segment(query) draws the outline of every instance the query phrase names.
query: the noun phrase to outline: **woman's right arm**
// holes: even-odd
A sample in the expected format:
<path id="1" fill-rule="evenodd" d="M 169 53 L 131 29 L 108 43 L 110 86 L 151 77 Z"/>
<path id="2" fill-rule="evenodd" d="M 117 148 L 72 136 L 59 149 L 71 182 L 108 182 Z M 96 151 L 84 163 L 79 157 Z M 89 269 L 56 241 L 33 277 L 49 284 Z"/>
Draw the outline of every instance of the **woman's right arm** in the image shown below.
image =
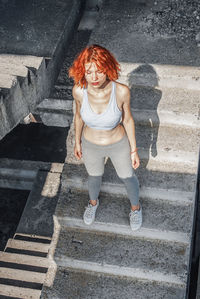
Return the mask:
<path id="1" fill-rule="evenodd" d="M 78 160 L 81 159 L 82 155 L 81 142 L 81 138 L 82 132 L 84 125 L 84 123 L 81 117 L 80 112 L 81 107 L 80 96 L 80 92 L 79 94 L 78 89 L 75 85 L 72 92 L 76 105 L 76 111 L 74 120 L 75 134 L 75 139 L 74 154 L 75 156 Z"/>

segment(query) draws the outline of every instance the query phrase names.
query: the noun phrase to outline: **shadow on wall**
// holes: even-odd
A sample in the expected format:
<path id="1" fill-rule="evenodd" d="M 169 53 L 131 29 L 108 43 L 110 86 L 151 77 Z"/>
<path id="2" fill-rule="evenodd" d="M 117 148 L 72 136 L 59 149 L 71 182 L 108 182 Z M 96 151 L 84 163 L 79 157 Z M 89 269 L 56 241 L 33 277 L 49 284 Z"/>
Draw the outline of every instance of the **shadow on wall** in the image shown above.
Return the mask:
<path id="1" fill-rule="evenodd" d="M 158 85 L 158 77 L 153 67 L 147 64 L 143 64 L 138 67 L 128 75 L 128 81 L 129 87 L 131 91 L 131 107 L 133 118 L 137 119 L 136 126 L 136 135 L 137 147 L 144 150 L 145 155 L 145 159 L 141 162 L 142 166 L 146 168 L 149 160 L 150 156 L 155 157 L 157 156 L 157 142 L 159 126 L 160 123 L 159 118 L 157 111 L 158 104 L 162 96 L 162 92 L 156 88 Z"/>

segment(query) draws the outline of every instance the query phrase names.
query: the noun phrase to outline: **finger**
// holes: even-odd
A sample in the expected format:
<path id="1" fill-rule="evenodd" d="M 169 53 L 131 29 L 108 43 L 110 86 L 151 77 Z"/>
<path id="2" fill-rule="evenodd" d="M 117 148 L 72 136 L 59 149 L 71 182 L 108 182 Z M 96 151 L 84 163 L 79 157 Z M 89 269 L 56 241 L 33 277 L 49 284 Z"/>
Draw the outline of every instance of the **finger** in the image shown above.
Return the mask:
<path id="1" fill-rule="evenodd" d="M 82 156 L 82 153 L 80 151 L 77 153 L 78 155 L 79 160 Z"/>
<path id="2" fill-rule="evenodd" d="M 135 165 L 137 169 L 138 168 L 140 164 L 140 161 L 138 159 L 135 161 Z"/>
<path id="3" fill-rule="evenodd" d="M 74 154 L 77 159 L 79 159 L 78 152 L 76 151 L 75 150 Z"/>
<path id="4" fill-rule="evenodd" d="M 133 162 L 133 168 L 136 169 L 139 167 L 139 161 L 135 160 Z"/>
<path id="5" fill-rule="evenodd" d="M 136 168 L 135 161 L 132 161 L 132 166 L 135 170 Z"/>

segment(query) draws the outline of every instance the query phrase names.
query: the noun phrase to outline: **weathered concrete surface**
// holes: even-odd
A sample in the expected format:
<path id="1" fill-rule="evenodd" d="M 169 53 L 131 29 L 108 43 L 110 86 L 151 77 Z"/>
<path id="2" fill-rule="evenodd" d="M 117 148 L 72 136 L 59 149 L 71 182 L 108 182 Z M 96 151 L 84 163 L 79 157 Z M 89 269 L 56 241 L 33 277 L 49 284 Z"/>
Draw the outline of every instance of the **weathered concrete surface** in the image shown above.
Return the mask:
<path id="1" fill-rule="evenodd" d="M 0 38 L 1 40 L 0 53 L 19 54 L 24 55 L 26 50 L 26 55 L 30 55 L 48 57 L 53 57 L 57 47 L 60 42 L 60 38 L 64 36 L 64 32 L 72 21 L 74 19 L 69 15 L 74 13 L 74 9 L 78 9 L 80 1 L 60 1 L 58 2 L 54 0 L 49 2 L 50 1 L 43 0 L 38 2 L 32 1 L 23 1 L 17 2 L 14 0 L 9 1 L 1 1 L 0 9 L 1 27 L 1 33 Z"/>
<path id="2" fill-rule="evenodd" d="M 25 160 L 9 159 L 4 158 L 0 159 L 0 187 L 2 188 L 6 188 L 22 190 L 31 190 L 33 186 L 36 177 L 39 170 L 42 170 L 48 172 L 48 171 L 52 173 L 61 172 L 63 167 L 63 163 L 56 163 L 37 161 Z"/>
<path id="3" fill-rule="evenodd" d="M 141 113 L 136 128 L 140 125 L 137 135 L 137 142 L 147 151 L 141 157 L 141 166 L 136 172 L 140 182 L 142 193 L 141 200 L 144 211 L 144 226 L 137 232 L 133 233 L 128 226 L 129 201 L 125 198 L 115 196 L 123 187 L 109 159 L 106 164 L 102 187 L 107 192 L 100 195 L 101 204 L 97 212 L 96 222 L 89 227 L 84 224 L 82 219 L 84 208 L 87 204 L 88 196 L 84 191 L 87 187 L 87 174 L 82 162 L 76 162 L 73 153 L 73 147 L 74 137 L 72 124 L 68 140 L 67 157 L 62 176 L 62 188 L 56 212 L 56 217 L 62 227 L 55 255 L 58 269 L 53 286 L 43 288 L 42 298 L 63 298 L 67 297 L 72 298 L 170 298 L 183 299 L 185 294 L 185 284 L 181 281 L 183 272 L 187 271 L 189 251 L 183 249 L 182 244 L 189 243 L 191 234 L 193 205 L 193 195 L 196 178 L 194 155 L 198 145 L 197 136 L 198 121 L 199 86 L 198 81 L 200 60 L 198 51 L 193 43 L 189 44 L 172 37 L 145 36 L 139 28 L 142 24 L 137 25 L 137 5 L 141 5 L 141 1 L 128 1 L 124 2 L 120 1 L 106 1 L 100 14 L 98 23 L 93 32 L 89 43 L 94 42 L 105 46 L 113 52 L 125 68 L 121 77 L 131 88 L 133 99 L 133 113 L 138 109 Z M 152 156 L 145 155 L 150 149 L 150 139 L 151 133 L 156 136 L 155 143 L 158 147 L 158 155 L 154 149 Z M 57 93 L 60 97 L 69 93 L 69 89 L 61 87 Z M 136 269 L 130 253 L 134 246 L 138 253 L 135 259 Z M 152 1 L 143 1 L 145 14 L 147 8 L 151 11 Z M 124 284 L 127 277 L 133 290 Z M 186 139 L 190 140 L 192 152 L 190 147 L 185 145 Z M 186 113 L 188 118 L 185 124 L 183 120 Z M 168 122 L 167 118 L 171 112 L 173 115 Z M 159 112 L 165 113 L 164 118 L 160 117 Z M 158 263 L 165 256 L 162 266 Z M 154 263 L 157 256 L 161 257 L 158 262 Z M 168 274 L 163 278 L 163 272 Z M 190 112 L 189 105 L 193 106 Z M 159 132 L 161 138 L 157 138 Z M 144 63 L 146 68 L 144 73 Z"/>
<path id="4" fill-rule="evenodd" d="M 46 299 L 57 298 L 61 299 L 66 298 L 72 299 L 76 298 L 83 299 L 87 298 L 96 299 L 102 298 L 103 299 L 113 298 L 120 299 L 130 299 L 131 297 L 135 299 L 142 299 L 140 298 L 151 299 L 153 298 L 158 299 L 162 298 L 165 299 L 181 299 L 184 297 L 185 289 L 179 286 L 159 283 L 154 282 L 153 284 L 146 280 L 133 279 L 96 272 L 84 271 L 77 271 L 63 265 L 58 267 L 54 283 L 50 288 L 43 287 L 41 298 Z"/>
<path id="5" fill-rule="evenodd" d="M 0 140 L 23 118 L 43 99 L 43 97 L 48 91 L 49 86 L 46 83 L 46 69 L 45 60 L 41 57 L 27 56 L 20 60 L 20 57 L 16 55 L 6 55 L 0 54 L 0 70 L 1 74 L 0 83 L 0 103 L 1 101 L 0 110 L 1 121 L 0 132 Z M 9 80 L 8 75 L 10 78 Z"/>
<path id="6" fill-rule="evenodd" d="M 47 98 L 49 99 L 44 99 L 37 107 L 35 113 L 39 115 L 43 123 L 48 126 L 69 127 L 71 123 L 73 118 L 72 105 L 72 101 L 66 100 Z"/>
<path id="7" fill-rule="evenodd" d="M 79 30 L 74 34 L 74 37 L 67 51 L 66 56 L 61 69 L 55 85 L 53 87 L 49 97 L 42 102 L 34 112 L 39 115 L 43 122 L 47 125 L 65 127 L 70 125 L 72 121 L 73 115 L 71 110 L 72 108 L 72 103 L 73 99 L 72 94 L 73 80 L 69 77 L 68 72 L 69 68 L 72 64 L 74 59 L 79 52 L 87 45 L 91 31 L 87 29 L 88 30 L 81 30 L 77 29 Z"/>
<path id="8" fill-rule="evenodd" d="M 26 1 L 17 2 L 15 1 L 5 1 L 0 5 L 1 29 L 0 37 L 1 41 L 0 50 L 0 86 L 0 97 L 1 105 L 0 114 L 2 121 L 0 129 L 0 140 L 21 121 L 24 117 L 35 109 L 38 103 L 50 94 L 51 87 L 57 76 L 65 52 L 74 30 L 78 24 L 84 1 L 79 0 L 73 1 L 51 1 L 51 2 L 44 0 L 38 4 L 31 0 L 27 5 Z M 56 23 L 52 23 L 56 16 Z"/>
<path id="9" fill-rule="evenodd" d="M 161 88 L 157 88 L 154 86 L 150 87 L 142 86 L 137 86 L 133 84 L 129 83 L 129 86 L 131 90 L 131 105 L 132 109 L 145 110 L 151 110 L 158 114 L 165 111 L 173 112 L 177 115 L 182 114 L 186 115 L 189 114 L 197 120 L 199 111 L 199 90 L 192 90 L 181 88 L 167 88 L 163 87 Z"/>
<path id="10" fill-rule="evenodd" d="M 90 43 L 97 43 L 106 47 L 114 53 L 116 57 L 120 62 L 133 63 L 145 63 L 150 64 L 154 63 L 157 64 L 199 66 L 200 64 L 200 59 L 199 50 L 195 42 L 177 39 L 176 36 L 167 35 L 167 36 L 144 34 L 143 26 L 145 26 L 144 22 L 141 18 L 141 14 L 137 13 L 142 10 L 142 17 L 149 16 L 154 8 L 154 1 L 144 1 L 141 4 L 140 1 L 128 2 L 116 1 L 113 3 L 106 1 L 102 8 L 101 14 L 99 17 L 98 22 L 91 36 Z M 166 0 L 161 3 L 165 6 L 167 5 Z"/>
<path id="11" fill-rule="evenodd" d="M 177 170 L 177 165 L 174 165 L 174 163 L 171 163 L 171 169 L 165 168 L 167 163 L 154 163 L 155 170 L 150 164 L 150 168 L 146 167 L 146 162 L 142 160 L 140 168 L 136 171 L 140 184 L 141 189 L 145 187 L 157 188 L 181 191 L 194 191 L 194 189 L 196 178 L 196 174 L 192 173 L 187 173 L 187 165 L 184 172 L 180 171 L 179 173 Z M 63 175 L 63 185 L 67 186 L 69 184 L 73 183 L 73 181 L 81 184 L 83 183 L 87 183 L 87 178 L 88 176 L 84 164 L 68 164 L 64 166 Z M 104 173 L 103 178 L 103 184 L 110 184 L 118 186 L 124 185 L 118 177 L 114 168 L 110 160 L 108 160 L 106 164 Z"/>
<path id="12" fill-rule="evenodd" d="M 193 204 L 193 197 L 189 204 L 176 199 L 176 193 L 186 194 L 194 191 L 196 172 L 194 156 L 198 147 L 198 98 L 199 58 L 197 48 L 190 56 L 190 52 L 194 49 L 194 45 L 186 45 L 172 37 L 166 39 L 147 37 L 137 32 L 131 24 L 136 23 L 134 2 L 126 1 L 121 13 L 119 9 L 122 5 L 122 1 L 117 1 L 112 5 L 109 0 L 103 7 L 98 23 L 93 32 L 89 43 L 94 42 L 105 46 L 111 50 L 122 64 L 122 78 L 131 88 L 133 99 L 132 103 L 133 113 L 142 112 L 136 121 L 137 144 L 148 152 L 151 148 L 151 156 L 141 155 L 141 167 L 136 171 L 142 189 L 155 189 L 154 197 L 140 197 L 144 211 L 144 225 L 138 233 L 137 239 L 130 241 L 131 237 L 128 231 L 128 218 L 129 202 L 111 194 L 114 189 L 120 190 L 122 184 L 116 174 L 110 161 L 106 163 L 102 186 L 107 185 L 108 192 L 100 196 L 101 202 L 94 225 L 89 227 L 83 224 L 82 216 L 89 197 L 83 191 L 87 184 L 87 173 L 81 161 L 77 162 L 73 156 L 74 133 L 72 124 L 69 135 L 67 151 L 68 155 L 62 177 L 62 186 L 63 190 L 57 207 L 56 214 L 62 227 L 55 255 L 60 268 L 54 281 L 53 292 L 57 298 L 62 298 L 66 291 L 63 286 L 67 284 L 72 287 L 70 275 L 77 285 L 81 284 L 86 287 L 84 295 L 78 290 L 75 296 L 79 298 L 89 297 L 98 298 L 96 284 L 101 284 L 101 293 L 106 287 L 105 298 L 109 298 L 111 292 L 111 298 L 126 297 L 119 291 L 118 295 L 112 293 L 112 285 L 106 284 L 108 271 L 112 279 L 115 272 L 115 266 L 119 267 L 122 273 L 127 273 L 129 267 L 134 267 L 134 261 L 139 271 L 158 270 L 160 278 L 167 268 L 169 276 L 172 272 L 177 275 L 173 282 L 182 276 L 187 271 L 189 251 L 176 251 L 176 247 L 181 245 L 170 241 L 173 250 L 169 250 L 169 244 L 160 251 L 161 242 L 157 244 L 158 236 L 166 234 L 166 230 L 170 230 L 168 234 L 177 233 L 177 243 L 183 232 L 187 231 L 189 240 L 191 235 Z M 184 298 L 185 288 L 179 293 L 169 291 L 164 288 L 166 280 L 163 284 L 162 294 L 159 289 L 156 295 L 157 285 L 153 282 L 156 276 L 153 272 L 147 283 L 154 285 L 155 289 L 149 294 L 147 288 L 141 286 L 138 298 Z M 149 259 L 154 255 L 165 257 L 161 267 Z M 152 228 L 151 240 L 155 250 L 151 245 L 145 246 L 148 238 L 144 231 Z M 95 272 L 98 278 L 92 286 L 94 293 L 90 293 L 91 275 Z M 43 290 L 43 298 L 48 298 L 52 288 Z M 165 198 L 159 200 L 161 189 L 169 193 Z M 134 253 L 128 255 L 134 247 L 138 257 L 132 260 Z M 122 13 L 127 6 L 131 6 L 130 13 Z M 179 272 L 174 269 L 182 264 L 183 268 Z M 121 285 L 123 280 L 118 277 L 116 284 Z M 159 118 L 159 113 L 166 113 L 164 118 Z M 171 112 L 173 116 L 168 122 L 167 117 Z M 149 64 L 145 71 L 141 64 Z M 170 197 L 170 193 L 175 192 L 173 201 Z M 188 120 L 184 123 L 184 114 L 187 114 Z M 139 282 L 138 278 L 134 285 L 136 290 Z M 74 284 L 72 291 L 68 296 L 73 298 Z M 183 105 L 179 108 L 184 92 Z M 67 197 L 64 189 L 69 187 Z M 193 123 L 189 126 L 189 119 L 193 119 Z M 76 192 L 70 191 L 70 187 L 74 187 Z M 140 238 L 140 244 L 137 250 L 137 242 Z M 179 124 L 176 120 L 175 113 L 179 118 Z M 184 253 L 183 262 L 179 260 Z M 191 96 L 192 111 L 189 102 Z M 192 146 L 185 145 L 186 141 Z M 134 294 L 137 299 L 137 290 Z M 153 232 L 157 227 L 157 233 Z"/>
<path id="13" fill-rule="evenodd" d="M 159 87 L 180 88 L 196 90 L 199 90 L 200 70 L 200 66 L 191 66 L 179 65 L 181 66 L 172 65 L 143 63 L 139 61 L 138 63 L 132 63 L 131 59 L 129 63 L 121 61 L 120 63 L 121 69 L 121 75 L 119 78 L 119 80 L 126 84 L 133 85 L 137 85 L 151 87 Z"/>
<path id="14" fill-rule="evenodd" d="M 73 229 L 65 228 L 61 230 L 55 254 L 55 260 L 66 257 L 78 260 L 103 264 L 117 265 L 121 267 L 137 268 L 162 272 L 163 273 L 172 273 L 180 276 L 183 282 L 185 281 L 187 268 L 187 246 L 182 244 L 177 243 L 151 240 L 135 238 L 134 236 L 129 238 L 126 236 L 116 236 L 116 234 L 105 234 L 104 232 L 86 231 L 79 231 L 79 229 Z"/>
<path id="15" fill-rule="evenodd" d="M 157 198 L 151 198 L 147 195 L 146 197 L 141 194 L 140 199 L 143 211 L 143 227 L 145 228 L 174 231 L 178 231 L 189 232 L 191 229 L 190 224 L 192 211 L 191 210 L 191 202 L 186 204 L 179 202 L 159 199 L 159 194 L 157 194 Z M 128 231 L 129 222 L 130 202 L 126 195 L 107 193 L 100 193 L 100 205 L 96 217 L 96 221 L 102 223 L 106 223 L 126 225 Z M 88 203 L 88 192 L 83 190 L 67 189 L 63 189 L 60 195 L 60 199 L 56 208 L 56 214 L 59 219 L 63 219 L 71 217 L 77 219 L 82 220 L 82 216 Z"/>
<path id="16" fill-rule="evenodd" d="M 54 212 L 57 202 L 59 193 L 60 185 L 60 172 L 56 173 L 47 172 L 39 171 L 28 199 L 23 213 L 16 231 L 16 234 L 23 234 L 41 236 L 48 237 L 52 237 L 54 229 L 53 220 L 53 216 Z"/>

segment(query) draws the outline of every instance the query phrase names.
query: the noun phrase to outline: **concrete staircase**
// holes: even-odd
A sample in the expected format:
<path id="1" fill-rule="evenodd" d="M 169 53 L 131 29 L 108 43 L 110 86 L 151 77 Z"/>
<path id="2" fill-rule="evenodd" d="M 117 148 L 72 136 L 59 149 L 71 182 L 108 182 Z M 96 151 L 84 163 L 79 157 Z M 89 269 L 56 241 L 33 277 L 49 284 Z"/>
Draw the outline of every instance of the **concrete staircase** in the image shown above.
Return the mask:
<path id="1" fill-rule="evenodd" d="M 1 30 L 0 35 L 1 42 L 0 47 L 0 116 L 1 120 L 0 133 L 0 140 L 21 122 L 27 122 L 29 118 L 29 114 L 34 112 L 42 100 L 49 95 L 52 86 L 56 79 L 74 30 L 79 23 L 84 5 L 84 1 L 77 0 L 71 1 L 50 1 L 44 1 L 36 3 L 32 1 L 27 2 L 23 0 L 21 4 L 13 2 L 6 2 L 0 3 Z M 52 17 L 58 16 L 56 23 L 52 24 Z"/>
<path id="2" fill-rule="evenodd" d="M 34 112 L 41 120 L 44 124 L 50 126 L 69 127 L 72 121 L 73 117 L 73 103 L 72 92 L 73 82 L 68 76 L 68 70 L 73 61 L 75 56 L 77 55 L 77 51 L 84 48 L 88 44 L 90 33 L 91 35 L 91 30 L 80 30 L 74 34 L 74 38 L 69 46 L 67 53 L 58 77 L 56 82 L 52 89 L 52 91 L 49 97 L 44 99 L 37 107 L 37 108 Z"/>
<path id="3" fill-rule="evenodd" d="M 28 298 L 39 299 L 40 297 L 42 286 L 45 281 L 47 271 L 50 265 L 50 262 L 47 255 L 50 247 L 51 238 L 40 238 L 29 235 L 15 234 L 14 238 L 8 240 L 6 247 L 4 251 L 0 253 L 0 293 L 1 297 L 6 296 L 3 298 Z"/>
<path id="4" fill-rule="evenodd" d="M 57 270 L 53 285 L 49 287 L 43 287 L 42 298 L 118 298 L 129 299 L 153 298 L 180 299 L 185 298 L 189 261 L 194 203 L 194 190 L 195 184 L 199 142 L 199 84 L 200 70 L 198 65 L 199 57 L 193 56 L 188 66 L 188 48 L 180 54 L 179 47 L 179 42 L 168 38 L 169 45 L 163 58 L 159 50 L 165 48 L 167 44 L 165 39 L 159 39 L 159 44 L 151 40 L 150 49 L 156 49 L 157 57 L 147 51 L 149 39 L 145 39 L 142 34 L 135 33 L 130 24 L 133 17 L 131 9 L 125 12 L 125 8 L 134 6 L 129 0 L 121 8 L 121 1 L 116 1 L 113 9 L 110 2 L 105 2 L 101 10 L 98 24 L 93 31 L 90 41 L 104 45 L 114 52 L 121 63 L 122 71 L 119 81 L 130 86 L 131 94 L 131 107 L 136 126 L 136 136 L 141 162 L 140 168 L 136 171 L 140 184 L 140 199 L 143 209 L 143 226 L 139 231 L 135 232 L 130 231 L 128 215 L 130 210 L 130 204 L 127 198 L 124 186 L 117 176 L 110 161 L 107 161 L 105 169 L 100 197 L 100 205 L 97 211 L 96 219 L 93 225 L 87 227 L 83 222 L 82 217 L 88 202 L 87 181 L 87 175 L 83 162 L 77 162 L 73 156 L 74 130 L 72 123 L 67 142 L 67 156 L 62 175 L 62 184 L 61 191 L 55 214 L 55 221 L 60 227 L 57 237 L 54 259 L 57 265 Z M 172 48 L 177 52 L 167 56 Z M 133 43 L 135 37 L 140 43 Z M 123 52 L 122 48 L 127 50 L 127 54 Z M 126 28 L 129 35 L 126 39 Z M 119 5 L 122 10 L 116 10 Z"/>
<path id="5" fill-rule="evenodd" d="M 53 233 L 57 230 L 53 224 L 53 217 L 58 197 L 60 185 L 60 177 L 63 165 L 54 163 L 53 162 L 50 168 L 38 169 L 32 188 L 13 239 L 9 239 L 4 250 L 0 252 L 0 298 L 13 298 L 40 299 L 43 284 L 51 283 L 51 277 L 54 277 L 54 274 L 56 266 L 52 258 L 52 245 L 54 241 Z M 23 182 L 21 187 L 26 187 Z M 10 178 L 10 184 L 12 184 L 11 180 Z M 48 276 L 48 283 L 46 281 Z"/>
<path id="6" fill-rule="evenodd" d="M 194 193 L 199 141 L 199 80 L 200 74 L 199 65 L 200 59 L 192 46 L 183 47 L 182 43 L 173 39 L 154 39 L 146 37 L 139 31 L 135 32 L 131 22 L 136 20 L 134 5 L 142 5 L 146 14 L 145 1 L 130 1 L 122 2 L 118 0 L 114 2 L 105 1 L 100 12 L 97 25 L 90 36 L 91 31 L 86 30 L 78 32 L 75 36 L 51 95 L 43 100 L 34 112 L 38 114 L 46 125 L 67 127 L 73 119 L 71 94 L 72 82 L 67 76 L 67 70 L 77 52 L 89 42 L 102 44 L 112 51 L 120 62 L 122 71 L 119 81 L 130 86 L 131 94 L 131 107 L 136 126 L 136 136 L 141 162 L 140 168 L 136 171 L 140 184 L 140 199 L 143 209 L 143 227 L 134 233 L 130 230 L 128 216 L 130 209 L 124 186 L 117 176 L 110 161 L 107 161 L 95 223 L 91 226 L 84 225 L 82 218 L 84 209 L 88 202 L 87 175 L 83 162 L 77 162 L 73 155 L 74 129 L 72 123 L 67 142 L 67 158 L 63 169 L 62 163 L 49 163 L 0 159 L 0 186 L 32 190 L 14 238 L 9 240 L 5 250 L 0 256 L 0 295 L 5 297 L 24 298 L 60 298 L 103 299 L 114 298 L 133 299 L 150 298 L 181 299 L 185 298 L 193 219 Z M 60 176 L 62 172 L 62 184 L 60 188 Z M 51 215 L 54 214 L 54 227 Z"/>

